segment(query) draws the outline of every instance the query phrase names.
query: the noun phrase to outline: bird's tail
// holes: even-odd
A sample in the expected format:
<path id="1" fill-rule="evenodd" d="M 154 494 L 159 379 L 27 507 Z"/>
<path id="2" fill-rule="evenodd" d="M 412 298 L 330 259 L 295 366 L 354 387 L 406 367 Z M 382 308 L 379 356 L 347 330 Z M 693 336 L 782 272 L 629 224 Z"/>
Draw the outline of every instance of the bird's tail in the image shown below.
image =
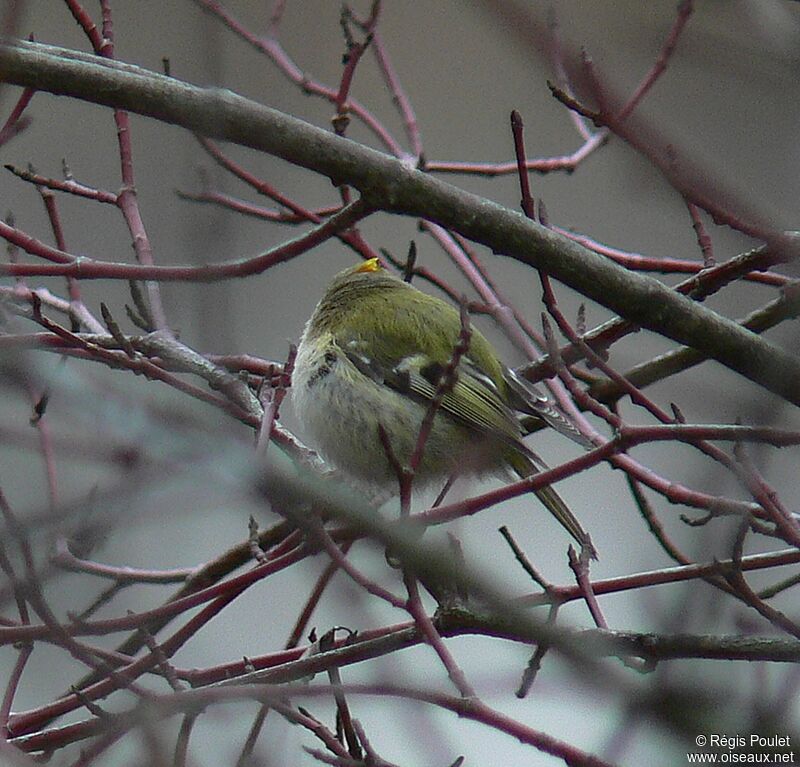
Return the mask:
<path id="1" fill-rule="evenodd" d="M 553 487 L 548 485 L 533 491 L 548 510 L 567 531 L 583 549 L 587 549 L 592 559 L 597 559 L 597 553 L 589 535 L 569 508 Z M 538 457 L 532 457 L 520 452 L 515 452 L 510 461 L 517 474 L 523 479 L 538 473 L 540 469 L 535 463 L 539 463 L 542 469 L 547 469 L 546 465 Z"/>

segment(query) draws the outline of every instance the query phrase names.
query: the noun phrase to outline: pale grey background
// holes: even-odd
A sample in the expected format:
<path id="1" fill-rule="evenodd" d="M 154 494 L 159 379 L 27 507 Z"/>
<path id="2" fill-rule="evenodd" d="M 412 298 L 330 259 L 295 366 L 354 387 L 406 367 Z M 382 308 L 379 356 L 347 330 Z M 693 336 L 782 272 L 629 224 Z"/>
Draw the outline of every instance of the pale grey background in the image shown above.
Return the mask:
<path id="1" fill-rule="evenodd" d="M 797 227 L 799 9 L 794 2 L 699 2 L 673 62 L 640 109 L 661 131 L 781 228 Z M 404 86 L 413 99 L 428 159 L 508 160 L 513 156 L 507 117 L 512 108 L 523 113 L 529 156 L 567 153 L 580 145 L 564 109 L 548 95 L 549 64 L 522 35 L 508 34 L 504 2 L 385 2 L 380 29 Z M 152 488 L 126 483 L 131 499 L 118 495 L 100 511 L 125 518 L 125 531 L 111 534 L 96 558 L 121 565 L 168 567 L 199 564 L 245 535 L 248 513 L 271 519 L 215 477 L 236 454 L 225 440 L 247 447 L 249 435 L 202 406 L 192 407 L 162 386 L 72 362 L 57 375 L 49 417 L 61 435 L 119 436 L 167 455 L 184 449 L 163 414 L 188 411 L 221 428 L 215 445 L 197 445 L 199 472 Z M 198 167 L 228 193 L 254 198 L 242 185 L 219 172 L 186 132 L 134 116 L 132 126 L 140 202 L 158 263 L 200 263 L 251 256 L 287 238 L 289 230 L 177 199 L 175 189 L 198 190 Z M 168 317 L 185 342 L 200 350 L 283 358 L 329 277 L 355 257 L 333 241 L 310 254 L 254 278 L 209 286 L 165 285 L 163 291 Z M 545 199 L 551 220 L 615 246 L 655 256 L 700 257 L 683 201 L 642 158 L 614 139 L 572 175 L 532 176 L 534 194 Z M 165 55 L 175 76 L 199 84 L 221 85 L 325 127 L 332 107 L 298 92 L 269 62 L 189 1 L 114 3 L 118 58 L 158 70 Z M 487 702 L 582 747 L 602 751 L 625 714 L 582 687 L 551 658 L 530 699 L 520 702 L 511 693 L 528 656 L 523 648 L 469 639 L 451 643 Z M 29 109 L 33 127 L 2 149 L 2 161 L 58 176 L 63 157 L 81 182 L 113 189 L 119 184 L 115 132 L 109 111 L 38 93 Z M 581 2 L 555 2 L 564 39 L 590 52 L 599 72 L 621 91 L 632 88 L 652 64 L 674 17 L 675 2 Z M 482 728 L 412 705 L 391 703 L 392 719 L 384 716 L 389 704 L 355 701 L 354 709 L 384 757 L 408 764 L 450 763 L 458 753 L 485 754 L 484 764 L 549 765 L 555 761 Z M 315 560 L 284 579 L 287 598 L 275 604 L 276 585 L 251 593 L 185 647 L 174 660 L 179 667 L 201 666 L 267 651 L 281 643 L 308 584 L 324 563 Z M 627 501 L 621 476 L 600 469 L 559 486 L 589 528 L 603 556 L 592 574 L 604 578 L 667 564 Z M 465 548 L 518 590 L 524 587 L 495 528 L 507 523 L 540 569 L 555 582 L 570 582 L 562 539 L 553 525 L 522 502 L 459 525 Z M 681 391 L 670 383 L 652 390 L 662 405 L 676 398 L 689 420 L 747 420 L 796 425 L 796 418 L 733 375 L 708 364 L 684 377 Z M 602 601 L 609 622 L 614 628 L 695 630 L 728 624 L 729 615 L 709 611 L 707 591 L 682 588 Z M 301 68 L 328 85 L 338 83 L 343 48 L 336 1 L 289 2 L 282 43 Z M 129 242 L 118 212 L 59 196 L 69 250 L 102 259 L 129 259 Z M 9 500 L 25 515 L 42 512 L 46 498 L 38 456 L 11 443 L 0 452 L 0 481 Z M 311 206 L 337 200 L 331 185 L 273 159 L 232 147 L 229 153 L 304 204 Z M 364 227 L 372 243 L 402 255 L 411 237 L 419 244 L 420 260 L 467 288 L 414 222 L 383 216 Z M 20 32 L 47 43 L 88 48 L 62 2 L 24 2 Z M 202 764 L 222 763 L 238 750 L 251 719 L 252 707 L 235 718 L 228 709 L 212 712 L 193 742 L 209 742 Z M 730 479 L 712 474 L 691 450 L 641 451 L 636 456 L 656 461 L 660 472 L 713 491 L 734 492 Z M 0 178 L 0 208 L 13 210 L 19 226 L 49 242 L 49 229 L 36 191 L 4 173 Z M 539 284 L 517 264 L 482 253 L 502 289 L 535 323 L 541 310 Z M 346 674 L 346 680 L 375 679 L 382 673 L 423 681 L 444 677 L 430 652 L 422 648 Z M 58 465 L 62 501 L 83 503 L 89 487 L 115 488 L 116 472 L 64 459 Z M 677 522 L 677 509 L 655 501 L 670 530 L 701 559 L 726 555 L 731 537 L 723 524 L 704 532 L 688 531 Z M 333 589 L 353 606 L 345 617 L 340 598 L 323 603 L 313 623 L 362 626 L 403 616 L 375 616 L 343 579 Z M 368 55 L 356 74 L 353 92 L 401 136 L 402 127 Z M 681 750 L 651 734 L 620 753 L 622 764 L 681 764 Z M 312 746 L 310 737 L 273 722 L 264 734 L 270 764 L 290 764 L 297 739 Z M 451 177 L 452 182 L 514 207 L 519 199 L 517 179 L 512 175 L 491 180 Z M 34 707 L 75 680 L 60 660 L 48 678 L 26 687 L 18 705 Z M 668 345 L 641 332 L 616 348 L 612 361 L 620 369 Z M 85 284 L 85 300 L 95 311 L 104 300 L 119 318 L 124 318 L 125 285 Z M 769 298 L 772 291 L 733 289 L 714 303 L 736 317 Z M 749 239 L 709 225 L 720 260 L 753 246 Z M 267 3 L 231 2 L 227 5 L 257 32 L 267 23 Z M 553 464 L 576 453 L 558 437 L 542 436 L 537 449 Z M 796 465 L 796 454 L 786 450 L 763 469 L 775 480 Z M 127 594 L 107 614 L 155 603 L 158 596 Z M 670 667 L 668 676 L 706 674 L 716 684 L 712 663 Z M 53 605 L 67 609 L 81 602 L 67 583 L 50 595 Z M 745 668 L 724 669 L 734 705 L 737 685 L 750 681 Z M 14 428 L 23 429 L 28 416 L 22 397 L 11 398 Z M 551 3 L 509 3 L 543 21 Z M 586 610 L 576 605 L 563 612 L 566 621 L 589 626 Z M 787 327 L 771 337 L 796 350 L 796 330 Z M 1 107 L 5 116 L 18 91 L 5 88 Z M 101 424 L 94 422 L 100 392 L 108 401 Z M 608 316 L 601 307 L 588 307 L 590 325 Z M 348 135 L 371 142 L 373 138 L 354 122 Z M 559 295 L 573 313 L 579 301 L 563 289 Z M 32 360 L 54 377 L 54 358 Z M 379 556 L 370 565 L 392 583 Z M 0 647 L 0 663 L 12 662 L 12 650 Z M 285 423 L 294 426 L 292 410 L 285 407 Z"/>

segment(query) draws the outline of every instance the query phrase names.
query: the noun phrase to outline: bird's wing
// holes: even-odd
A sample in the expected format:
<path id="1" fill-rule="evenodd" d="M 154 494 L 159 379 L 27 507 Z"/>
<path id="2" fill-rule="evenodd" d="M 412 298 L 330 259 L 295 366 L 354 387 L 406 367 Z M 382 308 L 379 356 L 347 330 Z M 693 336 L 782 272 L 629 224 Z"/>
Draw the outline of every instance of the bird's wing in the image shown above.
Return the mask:
<path id="1" fill-rule="evenodd" d="M 510 403 L 518 411 L 540 419 L 552 428 L 588 450 L 594 449 L 595 445 L 579 431 L 575 425 L 559 410 L 550 398 L 540 389 L 533 384 L 525 380 L 512 370 L 504 366 L 503 373 L 508 388 Z"/>
<path id="2" fill-rule="evenodd" d="M 455 382 L 441 397 L 440 407 L 443 412 L 476 431 L 512 444 L 524 452 L 528 451 L 519 440 L 520 432 L 514 412 L 505 404 L 493 381 L 479 370 L 468 358 L 464 358 L 459 365 Z M 402 359 L 392 367 L 383 366 L 349 349 L 346 354 L 359 371 L 374 381 L 423 402 L 430 402 L 437 394 L 446 366 L 432 361 L 424 355 L 413 355 Z"/>

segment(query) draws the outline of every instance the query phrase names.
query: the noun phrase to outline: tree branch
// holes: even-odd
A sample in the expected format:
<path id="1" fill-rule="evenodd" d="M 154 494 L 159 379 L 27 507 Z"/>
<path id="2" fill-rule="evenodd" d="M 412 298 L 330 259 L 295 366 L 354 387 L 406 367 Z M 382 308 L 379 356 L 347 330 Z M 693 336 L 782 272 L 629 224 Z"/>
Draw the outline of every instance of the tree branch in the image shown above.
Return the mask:
<path id="1" fill-rule="evenodd" d="M 355 186 L 372 208 L 434 221 L 500 253 L 532 265 L 633 322 L 700 351 L 796 405 L 800 405 L 800 361 L 733 322 L 644 275 L 635 274 L 504 207 L 440 181 L 396 159 L 256 103 L 227 90 L 201 88 L 130 65 L 97 58 L 88 54 L 40 44 L 19 41 L 0 44 L 0 81 L 136 112 L 210 136 L 264 151 L 331 178 L 334 183 Z M 794 235 L 782 237 L 786 259 L 796 255 L 800 238 Z"/>

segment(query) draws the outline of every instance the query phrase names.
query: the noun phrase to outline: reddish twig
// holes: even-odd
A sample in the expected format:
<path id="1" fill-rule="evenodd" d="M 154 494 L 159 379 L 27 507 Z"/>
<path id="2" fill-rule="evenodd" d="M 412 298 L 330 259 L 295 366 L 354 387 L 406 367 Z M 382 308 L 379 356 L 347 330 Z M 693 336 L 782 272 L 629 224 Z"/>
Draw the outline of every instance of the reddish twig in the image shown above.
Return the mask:
<path id="1" fill-rule="evenodd" d="M 198 267 L 188 266 L 151 266 L 100 261 L 76 256 L 50 247 L 15 228 L 0 221 L 0 235 L 29 253 L 53 261 L 54 265 L 28 264 L 0 264 L 0 274 L 24 276 L 64 276 L 85 279 L 106 279 L 211 282 L 258 273 L 301 254 L 332 237 L 339 236 L 341 232 L 373 212 L 361 201 L 357 200 L 307 233 L 284 244 L 252 258 Z"/>
<path id="2" fill-rule="evenodd" d="M 268 56 L 283 74 L 306 93 L 322 97 L 333 104 L 338 94 L 338 89 L 324 85 L 310 78 L 290 57 L 275 36 L 279 24 L 272 22 L 270 26 L 271 35 L 264 37 L 257 35 L 249 30 L 240 22 L 220 3 L 213 0 L 194 0 L 198 5 L 217 18 L 235 34 L 262 53 Z M 378 139 L 390 153 L 397 157 L 404 156 L 401 147 L 382 124 L 380 120 L 358 101 L 352 98 L 349 105 L 350 110 Z"/>
<path id="3" fill-rule="evenodd" d="M 741 442 L 737 442 L 734 448 L 734 452 L 739 470 L 737 474 L 743 481 L 754 498 L 764 510 L 769 520 L 773 522 L 780 534 L 787 543 L 800 547 L 800 528 L 796 519 L 781 502 L 773 488 L 766 482 L 749 457 Z"/>
<path id="4" fill-rule="evenodd" d="M 546 623 L 551 627 L 556 625 L 558 613 L 562 603 L 554 595 L 553 585 L 544 578 L 534 567 L 511 534 L 507 527 L 503 526 L 498 529 L 506 541 L 514 554 L 515 558 L 532 580 L 542 587 L 545 593 L 552 598 Z M 544 658 L 550 646 L 548 642 L 542 641 L 537 644 L 536 649 L 529 660 L 521 679 L 515 695 L 519 698 L 526 698 L 537 676 Z"/>
<path id="5" fill-rule="evenodd" d="M 9 140 L 23 131 L 30 123 L 30 119 L 23 116 L 24 111 L 30 102 L 36 90 L 29 88 L 25 88 L 13 108 L 7 119 L 0 129 L 0 146 L 5 145 Z"/>
<path id="6" fill-rule="evenodd" d="M 85 34 L 95 51 L 99 56 L 103 50 L 104 42 L 100 31 L 97 27 L 94 21 L 80 3 L 75 0 L 65 0 L 65 1 L 70 12 Z"/>
<path id="7" fill-rule="evenodd" d="M 571 343 L 581 348 L 586 359 L 594 366 L 615 382 L 621 392 L 628 394 L 632 402 L 645 408 L 660 421 L 664 424 L 673 424 L 674 418 L 660 408 L 651 400 L 645 396 L 623 376 L 615 371 L 578 336 L 567 321 L 558 307 L 549 279 L 544 274 L 540 275 L 544 290 L 545 304 L 561 330 Z M 735 461 L 718 447 L 709 444 L 706 440 L 699 437 L 702 430 L 679 424 L 677 430 L 669 432 L 692 445 L 736 474 L 740 475 Z M 603 416 L 619 434 L 630 433 L 616 414 L 595 408 L 595 412 Z M 747 430 L 747 434 L 754 439 L 765 438 L 769 440 L 771 435 Z M 781 442 L 785 439 L 792 440 L 792 436 L 788 434 L 776 435 L 772 436 Z M 719 427 L 717 434 L 725 434 L 731 437 L 731 432 L 725 427 Z M 784 537 L 787 542 L 797 541 L 796 537 Z M 785 536 L 789 535 L 789 530 L 782 527 Z M 690 439 L 689 434 L 697 435 L 698 439 Z M 780 517 L 784 521 L 789 518 L 784 514 Z M 648 431 L 638 433 L 643 438 Z M 769 509 L 765 506 L 765 512 L 769 514 Z"/>
<path id="8" fill-rule="evenodd" d="M 569 154 L 545 158 L 527 159 L 525 163 L 525 170 L 537 172 L 544 174 L 561 171 L 571 173 L 588 157 L 607 142 L 608 138 L 606 133 L 596 132 L 575 151 Z M 430 172 L 447 173 L 482 176 L 490 178 L 502 175 L 508 175 L 518 172 L 518 163 L 514 161 L 496 163 L 463 161 L 425 160 L 425 169 Z"/>
<path id="9" fill-rule="evenodd" d="M 751 237 L 768 244 L 775 254 L 778 262 L 791 260 L 795 252 L 795 244 L 792 238 L 784 233 L 777 231 L 747 204 L 729 194 L 726 200 L 720 191 L 724 186 L 714 180 L 714 174 L 708 170 L 680 159 L 674 145 L 657 133 L 656 129 L 638 122 L 634 126 L 630 120 L 622 122 L 616 118 L 608 105 L 602 106 L 597 111 L 589 109 L 555 86 L 551 85 L 552 94 L 566 106 L 593 120 L 596 124 L 605 126 L 646 158 L 653 166 L 659 170 L 667 182 L 686 199 L 709 213 L 717 224 L 724 224 Z M 593 98 L 603 104 L 608 97 L 597 77 L 590 77 Z"/>
<path id="10" fill-rule="evenodd" d="M 357 761 L 362 760 L 363 754 L 358 737 L 355 732 L 350 712 L 342 686 L 341 674 L 338 666 L 331 666 L 327 671 L 328 677 L 336 707 L 337 733 L 338 739 L 346 744 L 350 756 Z M 334 628 L 324 634 L 319 641 L 320 651 L 324 652 L 332 648 L 335 636 L 336 628 Z M 353 638 L 353 633 L 349 631 L 344 643 L 348 642 Z"/>
<path id="11" fill-rule="evenodd" d="M 346 40 L 347 50 L 343 57 L 344 66 L 339 87 L 334 100 L 336 115 L 331 119 L 336 135 L 345 136 L 350 119 L 348 98 L 357 66 L 362 57 L 372 40 L 373 30 L 376 23 L 380 3 L 375 1 L 370 18 L 363 24 L 367 35 L 364 42 L 356 42 L 353 38 L 349 25 L 351 16 L 346 6 L 342 9 L 341 18 L 341 24 Z"/>
<path id="12" fill-rule="evenodd" d="M 39 187 L 62 192 L 98 202 L 103 204 L 116 205 L 117 201 L 117 195 L 111 192 L 99 189 L 78 182 L 70 178 L 61 180 L 45 176 L 28 169 L 21 169 L 9 163 L 3 166 L 14 175 L 22 180 L 33 184 Z"/>
<path id="13" fill-rule="evenodd" d="M 613 457 L 617 465 L 644 484 L 662 495 L 671 502 L 705 510 L 713 509 L 715 513 L 736 515 L 753 511 L 757 508 L 754 504 L 697 491 L 663 477 L 623 455 L 618 455 L 619 450 L 615 440 L 610 440 L 602 446 L 553 468 L 542 471 L 533 476 L 471 498 L 413 515 L 414 522 L 426 525 L 437 525 L 475 514 L 503 502 L 565 479 Z"/>
<path id="14" fill-rule="evenodd" d="M 521 208 L 525 216 L 534 221 L 536 220 L 535 203 L 531 195 L 525 152 L 524 133 L 524 124 L 521 116 L 518 111 L 512 110 L 510 119 L 517 165 L 518 176 L 521 193 Z"/>
<path id="15" fill-rule="evenodd" d="M 618 112 L 615 119 L 621 122 L 624 121 L 637 106 L 665 71 L 677 45 L 679 39 L 693 11 L 693 0 L 683 0 L 678 6 L 676 18 L 657 59 L 653 66 L 634 91 L 628 100 Z"/>
<path id="16" fill-rule="evenodd" d="M 698 207 L 692 202 L 687 201 L 686 204 L 692 220 L 692 224 L 696 234 L 698 244 L 701 250 L 703 257 L 703 269 L 713 268 L 717 264 L 713 254 L 713 247 L 711 239 L 706 230 L 702 221 Z"/>
<path id="17" fill-rule="evenodd" d="M 221 587 L 211 587 L 215 594 L 210 602 L 182 627 L 161 643 L 160 647 L 164 657 L 170 657 L 203 626 L 243 593 L 253 583 L 295 562 L 306 553 L 302 548 L 294 553 L 261 565 L 242 575 L 232 579 Z M 94 700 L 106 696 L 123 685 L 128 685 L 140 676 L 156 666 L 160 658 L 152 653 L 132 661 L 126 666 L 116 670 L 113 678 L 107 676 L 81 690 L 85 699 Z M 45 723 L 82 705 L 76 696 L 68 696 L 53 703 L 31 712 L 22 712 L 13 716 L 9 724 L 15 735 L 29 732 L 39 728 Z M 175 600 L 149 613 L 152 618 L 161 619 L 167 614 L 179 614 L 184 609 L 174 609 L 182 600 Z M 124 621 L 130 623 L 129 630 L 148 625 L 149 619 L 128 615 Z M 63 631 L 69 635 L 85 629 L 85 625 L 64 627 Z M 186 599 L 193 601 L 202 591 Z M 208 601 L 202 598 L 200 603 Z"/>
<path id="18" fill-rule="evenodd" d="M 395 608 L 406 609 L 406 601 L 396 596 L 376 582 L 365 575 L 349 562 L 346 555 L 346 550 L 341 550 L 334 542 L 327 531 L 319 523 L 314 532 L 322 546 L 331 558 L 332 562 L 336 564 L 337 568 L 343 570 L 351 579 L 368 593 L 386 602 Z M 349 549 L 349 542 L 343 545 Z"/>
<path id="19" fill-rule="evenodd" d="M 168 570 L 151 570 L 105 565 L 76 557 L 69 549 L 67 542 L 62 536 L 56 543 L 56 550 L 49 560 L 54 564 L 68 571 L 88 574 L 120 583 L 138 583 L 155 584 L 178 583 L 184 582 L 193 572 L 193 568 L 187 568 Z"/>
<path id="20" fill-rule="evenodd" d="M 339 569 L 339 563 L 336 559 L 332 559 L 317 579 L 297 618 L 288 638 L 284 646 L 286 650 L 296 648 L 305 632 L 312 615 L 333 577 Z M 344 541 L 338 550 L 342 557 L 346 557 L 354 541 Z"/>
<path id="21" fill-rule="evenodd" d="M 264 388 L 259 398 L 263 408 L 263 413 L 256 440 L 257 450 L 262 457 L 265 455 L 267 447 L 273 437 L 281 406 L 290 385 L 297 349 L 295 345 L 291 343 L 286 361 L 283 366 L 277 385 Z"/>
<path id="22" fill-rule="evenodd" d="M 471 700 L 477 700 L 476 693 L 452 655 L 447 648 L 441 636 L 426 612 L 421 600 L 417 578 L 409 572 L 404 572 L 404 580 L 408 593 L 408 599 L 406 607 L 424 639 L 435 651 L 447 672 L 449 678 L 462 697 Z"/>
<path id="23" fill-rule="evenodd" d="M 214 161 L 261 194 L 268 197 L 298 217 L 319 225 L 324 220 L 323 216 L 299 204 L 280 191 L 271 184 L 259 178 L 223 153 L 212 140 L 196 135 L 197 140 Z M 335 235 L 365 258 L 379 257 L 351 227 L 357 221 L 353 221 L 350 226 L 343 228 Z M 340 215 L 342 210 L 349 209 L 352 204 L 346 200 L 342 206 L 337 206 L 337 212 L 334 217 Z"/>
<path id="24" fill-rule="evenodd" d="M 729 583 L 744 602 L 754 609 L 772 625 L 800 640 L 800 626 L 783 613 L 767 604 L 752 590 L 744 577 L 743 558 L 744 539 L 749 529 L 749 520 L 748 516 L 743 516 L 737 537 L 734 543 L 733 558 L 734 566 L 726 570 L 724 574 Z"/>
<path id="25" fill-rule="evenodd" d="M 422 141 L 419 128 L 412 104 L 400 81 L 399 77 L 392 64 L 380 33 L 379 29 L 373 29 L 372 34 L 372 49 L 389 90 L 392 95 L 392 100 L 403 119 L 406 135 L 411 147 L 411 151 L 417 162 L 424 162 Z"/>
<path id="26" fill-rule="evenodd" d="M 568 549 L 570 567 L 575 575 L 577 584 L 582 596 L 597 627 L 603 629 L 608 629 L 608 625 L 599 606 L 589 578 L 589 564 L 590 558 L 588 549 L 584 548 L 580 557 L 571 544 Z"/>
<path id="27" fill-rule="evenodd" d="M 736 257 L 725 263 L 712 265 L 719 271 L 705 272 L 706 267 L 696 261 L 674 258 L 652 257 L 611 247 L 583 234 L 577 234 L 556 226 L 551 226 L 553 230 L 598 253 L 608 257 L 617 263 L 635 271 L 673 273 L 687 273 L 698 275 L 698 280 L 710 288 L 714 281 L 721 277 L 724 271 L 730 271 L 739 261 L 741 257 Z M 774 261 L 770 260 L 763 266 L 753 265 L 752 270 L 744 272 L 737 271 L 733 278 L 779 287 L 787 284 L 791 279 L 785 275 L 764 271 Z M 716 290 L 728 283 L 731 279 L 727 279 L 712 289 Z"/>
<path id="28" fill-rule="evenodd" d="M 220 206 L 238 214 L 278 223 L 297 224 L 305 223 L 312 218 L 322 220 L 340 211 L 342 206 L 337 204 L 315 209 L 310 211 L 311 217 L 291 212 L 276 211 L 217 191 L 205 190 L 196 193 L 180 191 L 176 192 L 180 198 L 193 202 L 204 203 Z"/>
<path id="29" fill-rule="evenodd" d="M 121 212 L 132 239 L 134 251 L 139 264 L 151 268 L 155 263 L 152 248 L 139 207 L 136 188 L 131 140 L 130 118 L 128 112 L 120 109 L 114 109 L 114 120 L 116 125 L 122 185 L 115 202 Z M 107 2 L 101 0 L 102 31 L 98 32 L 97 27 L 77 0 L 68 0 L 68 5 L 75 18 L 82 27 L 97 55 L 111 60 L 115 60 L 113 24 L 110 7 Z M 168 332 L 168 325 L 160 294 L 160 288 L 157 282 L 148 281 L 147 289 L 154 327 Z"/>

